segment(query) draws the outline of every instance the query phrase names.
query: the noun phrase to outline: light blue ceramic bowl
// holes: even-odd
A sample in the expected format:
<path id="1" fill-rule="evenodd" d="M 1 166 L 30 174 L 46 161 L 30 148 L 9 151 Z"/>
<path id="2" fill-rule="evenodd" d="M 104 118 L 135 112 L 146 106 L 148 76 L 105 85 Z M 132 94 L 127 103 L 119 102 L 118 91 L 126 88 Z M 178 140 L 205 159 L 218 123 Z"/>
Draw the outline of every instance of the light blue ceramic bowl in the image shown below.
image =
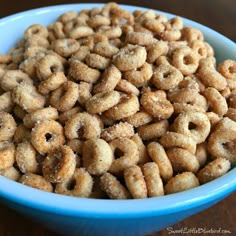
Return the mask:
<path id="1" fill-rule="evenodd" d="M 133 236 L 143 235 L 160 230 L 172 225 L 185 218 L 203 210 L 218 202 L 234 191 L 236 190 L 236 169 L 234 168 L 224 176 L 218 179 L 206 184 L 187 191 L 171 195 L 155 198 L 136 200 L 101 200 L 77 198 L 59 195 L 45 192 L 34 189 L 12 181 L 0 176 L 0 200 L 12 208 L 36 220 L 52 230 L 69 235 L 116 236 L 116 235 L 125 236 Z M 21 37 L 23 32 L 30 24 L 37 23 L 47 25 L 55 20 L 61 14 L 70 10 L 78 10 L 86 8 L 90 8 L 102 5 L 96 4 L 72 4 L 42 8 L 24 12 L 7 17 L 0 20 L 0 53 L 6 53 Z M 204 26 L 186 19 L 183 24 L 199 28 L 204 34 L 206 40 L 215 48 L 217 59 L 222 60 L 228 58 L 236 60 L 236 47 L 235 43 L 216 32 Z M 135 9 L 146 9 L 129 6 L 121 6 L 131 11 Z M 169 17 L 174 17 L 170 14 L 164 13 Z"/>

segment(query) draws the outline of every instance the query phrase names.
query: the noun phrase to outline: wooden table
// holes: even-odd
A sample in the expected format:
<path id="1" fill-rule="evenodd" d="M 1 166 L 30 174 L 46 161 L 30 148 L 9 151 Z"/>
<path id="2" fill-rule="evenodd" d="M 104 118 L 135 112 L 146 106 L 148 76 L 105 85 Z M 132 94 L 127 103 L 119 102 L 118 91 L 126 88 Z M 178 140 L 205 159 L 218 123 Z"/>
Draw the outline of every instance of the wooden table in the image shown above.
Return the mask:
<path id="1" fill-rule="evenodd" d="M 168 0 L 141 0 L 137 1 L 133 0 L 128 1 L 117 1 L 120 3 L 135 5 L 156 9 L 168 12 L 194 20 L 207 26 L 221 33 L 236 42 L 236 0 L 180 0 L 176 1 Z M 173 226 L 172 229 L 166 229 L 161 232 L 154 234 L 155 236 L 174 235 L 181 235 L 179 234 L 174 234 L 174 230 L 189 230 L 193 229 L 192 232 L 199 230 L 213 230 L 221 229 L 230 231 L 232 235 L 236 235 L 236 193 L 234 193 L 216 205 Z M 34 222 L 0 204 L 0 236 L 56 236 L 57 234 L 51 232 Z M 21 11 L 39 7 L 58 4 L 75 3 L 78 1 L 58 0 L 51 1 L 47 0 L 34 1 L 0 0 L 0 18 Z M 218 233 L 212 233 L 208 235 L 219 235 Z M 94 2 L 92 1 L 79 1 L 81 3 L 84 2 Z M 191 235 L 189 233 L 184 235 Z"/>

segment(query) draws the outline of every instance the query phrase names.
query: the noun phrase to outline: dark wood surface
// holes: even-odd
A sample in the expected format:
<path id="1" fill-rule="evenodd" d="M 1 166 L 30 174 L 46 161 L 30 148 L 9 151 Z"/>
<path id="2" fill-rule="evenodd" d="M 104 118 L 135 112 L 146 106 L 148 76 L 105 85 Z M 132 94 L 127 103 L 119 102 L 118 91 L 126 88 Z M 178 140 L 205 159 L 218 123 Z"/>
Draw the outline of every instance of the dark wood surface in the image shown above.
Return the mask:
<path id="1" fill-rule="evenodd" d="M 236 42 L 236 0 L 180 0 L 176 1 L 170 0 L 135 0 L 130 0 L 128 1 L 116 1 L 119 3 L 141 6 L 151 8 L 168 12 L 191 19 L 207 26 L 219 32 Z M 172 229 L 166 229 L 161 232 L 155 233 L 154 236 L 175 235 L 181 235 L 181 233 L 174 233 L 175 230 L 183 230 L 186 235 L 196 235 L 198 230 L 207 235 L 228 235 L 230 234 L 206 233 L 207 230 L 226 230 L 232 234 L 230 235 L 236 235 L 236 193 L 233 193 L 224 200 L 207 210 L 193 216 L 173 226 Z M 0 236 L 57 236 L 57 234 L 49 231 L 38 224 L 28 219 L 14 211 L 7 208 L 0 203 Z M 24 0 L 20 1 L 16 0 L 0 0 L 0 17 L 2 17 L 25 10 L 51 5 L 71 3 L 78 3 L 78 1 L 58 0 L 51 0 L 30 1 Z M 86 2 L 99 2 L 97 1 L 79 1 L 79 3 Z M 188 233 L 185 232 L 189 229 Z"/>

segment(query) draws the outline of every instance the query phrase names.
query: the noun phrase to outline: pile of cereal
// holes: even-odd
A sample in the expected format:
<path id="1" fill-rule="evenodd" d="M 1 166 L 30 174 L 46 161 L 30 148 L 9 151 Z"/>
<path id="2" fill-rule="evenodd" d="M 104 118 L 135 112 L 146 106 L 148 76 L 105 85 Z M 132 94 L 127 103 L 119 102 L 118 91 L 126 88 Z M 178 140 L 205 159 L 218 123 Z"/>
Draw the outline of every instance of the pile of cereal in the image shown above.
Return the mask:
<path id="1" fill-rule="evenodd" d="M 224 60 L 217 68 L 213 49 L 204 39 L 202 32 L 195 28 L 183 26 L 181 18 L 177 17 L 170 19 L 151 10 L 145 11 L 136 10 L 132 13 L 122 9 L 115 3 L 108 3 L 102 8 L 95 8 L 88 10 L 66 12 L 48 27 L 38 24 L 33 24 L 25 30 L 23 39 L 6 55 L 0 55 L 0 174 L 6 177 L 32 187 L 51 192 L 79 197 L 121 199 L 154 197 L 183 191 L 205 183 L 223 175 L 236 163 L 236 62 L 232 60 Z"/>

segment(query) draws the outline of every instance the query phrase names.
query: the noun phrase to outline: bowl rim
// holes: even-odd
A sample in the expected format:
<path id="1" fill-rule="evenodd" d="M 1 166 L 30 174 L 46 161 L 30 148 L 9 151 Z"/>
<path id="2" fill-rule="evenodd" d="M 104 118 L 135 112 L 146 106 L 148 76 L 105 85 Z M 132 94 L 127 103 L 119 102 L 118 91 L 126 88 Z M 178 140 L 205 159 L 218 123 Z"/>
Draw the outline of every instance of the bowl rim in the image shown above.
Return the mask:
<path id="1" fill-rule="evenodd" d="M 231 193 L 236 190 L 236 168 L 234 168 L 225 175 L 217 179 L 205 184 L 183 192 L 153 198 L 143 199 L 121 200 L 109 200 L 99 199 L 79 198 L 41 191 L 8 179 L 0 175 L 0 198 L 11 201 L 16 204 L 25 206 L 29 208 L 63 215 L 78 216 L 86 218 L 136 218 L 169 214 L 200 206 L 221 198 Z M 0 26 L 27 16 L 45 14 L 52 12 L 62 13 L 71 10 L 89 7 L 102 7 L 105 4 L 96 3 L 86 4 L 64 4 L 38 8 L 33 9 L 17 13 L 0 19 Z M 206 32 L 213 35 L 236 49 L 235 43 L 221 34 L 201 24 L 181 16 L 185 26 L 190 25 L 194 27 L 200 28 L 205 37 Z M 123 8 L 130 10 L 138 9 L 142 10 L 146 10 L 149 8 L 139 7 L 130 5 L 118 4 Z M 177 16 L 173 14 L 153 9 L 156 13 L 165 14 L 168 18 Z"/>

